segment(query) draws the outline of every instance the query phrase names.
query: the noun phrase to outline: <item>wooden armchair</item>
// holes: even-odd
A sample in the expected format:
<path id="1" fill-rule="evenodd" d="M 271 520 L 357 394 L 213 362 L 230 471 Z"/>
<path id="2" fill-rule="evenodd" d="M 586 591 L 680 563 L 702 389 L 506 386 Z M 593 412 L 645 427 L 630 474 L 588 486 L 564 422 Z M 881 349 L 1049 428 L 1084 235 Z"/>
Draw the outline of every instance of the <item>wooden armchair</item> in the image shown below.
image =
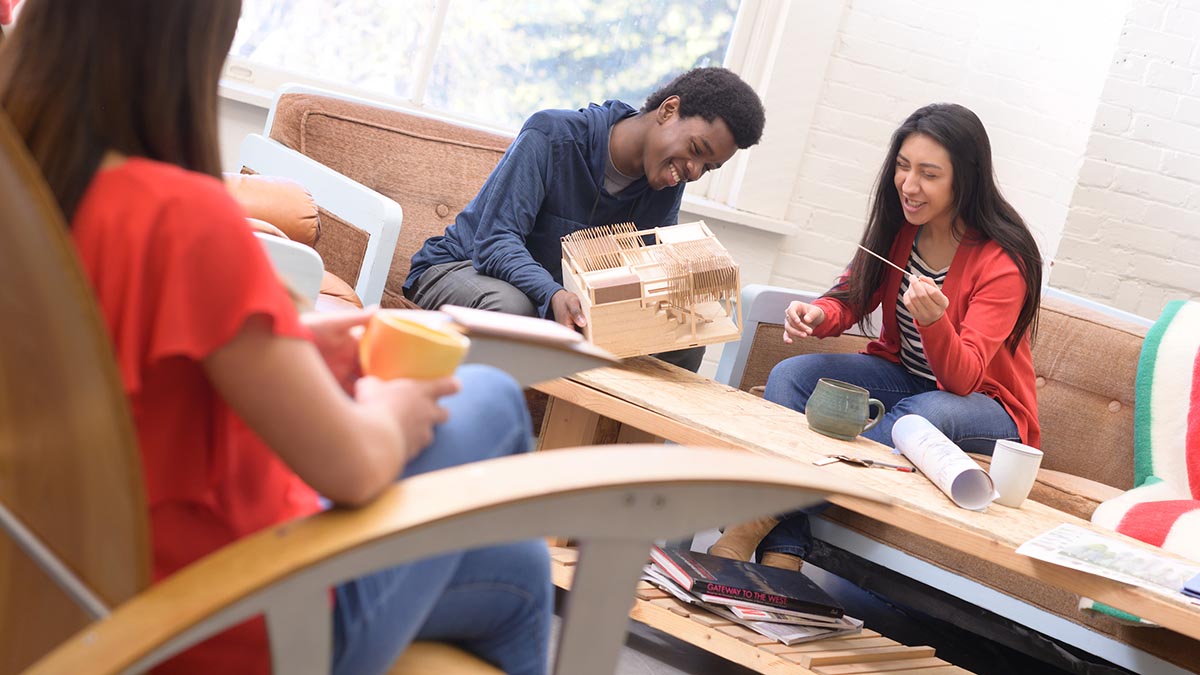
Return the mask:
<path id="1" fill-rule="evenodd" d="M 0 219 L 0 312 L 10 330 L 0 331 L 0 527 L 7 536 L 0 536 L 0 673 L 139 673 L 182 649 L 253 615 L 266 615 L 276 673 L 327 672 L 332 634 L 327 588 L 342 581 L 387 566 L 451 550 L 550 534 L 578 537 L 582 550 L 557 652 L 557 672 L 585 675 L 613 672 L 637 578 L 653 538 L 676 536 L 703 526 L 812 504 L 832 492 L 879 499 L 849 484 L 785 462 L 730 451 L 639 446 L 544 453 L 500 459 L 406 479 L 365 509 L 332 511 L 269 529 L 221 550 L 151 587 L 147 515 L 134 432 L 103 325 L 56 207 L 7 120 L 0 117 L 0 193 L 7 195 Z M 457 672 L 428 662 L 408 665 L 408 672 Z M 431 651 L 413 648 L 401 660 Z"/>

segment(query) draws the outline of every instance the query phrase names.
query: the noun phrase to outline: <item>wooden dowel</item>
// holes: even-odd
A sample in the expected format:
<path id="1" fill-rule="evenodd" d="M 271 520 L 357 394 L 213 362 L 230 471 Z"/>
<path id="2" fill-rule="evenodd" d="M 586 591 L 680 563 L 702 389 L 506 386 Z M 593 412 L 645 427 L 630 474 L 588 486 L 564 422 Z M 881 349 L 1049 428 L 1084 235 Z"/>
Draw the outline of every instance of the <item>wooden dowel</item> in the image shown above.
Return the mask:
<path id="1" fill-rule="evenodd" d="M 912 274 L 909 271 L 904 269 L 882 256 L 859 244 L 858 247 L 865 252 L 875 257 L 906 275 Z"/>

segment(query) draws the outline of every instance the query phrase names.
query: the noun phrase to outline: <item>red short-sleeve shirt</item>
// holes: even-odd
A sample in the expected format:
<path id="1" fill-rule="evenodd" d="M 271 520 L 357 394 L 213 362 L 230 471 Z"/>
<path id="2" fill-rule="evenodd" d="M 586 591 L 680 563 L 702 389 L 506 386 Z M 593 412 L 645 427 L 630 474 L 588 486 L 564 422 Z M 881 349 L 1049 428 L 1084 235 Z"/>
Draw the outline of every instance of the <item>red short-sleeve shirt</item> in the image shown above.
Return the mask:
<path id="1" fill-rule="evenodd" d="M 150 512 L 154 575 L 156 582 L 209 553 L 262 528 L 321 510 L 316 494 L 253 433 L 222 400 L 205 375 L 202 361 L 233 338 L 252 315 L 269 317 L 275 335 L 311 339 L 267 258 L 246 224 L 243 213 L 218 180 L 158 162 L 135 158 L 97 174 L 84 196 L 72 222 L 72 233 L 83 268 L 93 287 L 114 348 L 137 431 Z M 261 622 L 252 622 L 215 638 L 166 665 L 165 672 L 270 672 Z"/>

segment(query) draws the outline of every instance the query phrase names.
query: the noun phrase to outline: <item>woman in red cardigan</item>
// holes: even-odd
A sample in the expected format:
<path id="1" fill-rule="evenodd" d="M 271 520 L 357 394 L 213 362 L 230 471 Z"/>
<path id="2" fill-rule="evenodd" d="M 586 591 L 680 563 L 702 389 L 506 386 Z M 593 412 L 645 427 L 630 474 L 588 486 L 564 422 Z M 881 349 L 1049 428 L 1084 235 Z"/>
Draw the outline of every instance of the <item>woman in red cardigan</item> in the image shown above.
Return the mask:
<path id="1" fill-rule="evenodd" d="M 860 249 L 834 288 L 812 303 L 792 302 L 786 310 L 783 341 L 839 335 L 854 324 L 862 325 L 881 304 L 883 319 L 880 336 L 861 354 L 808 354 L 787 359 L 773 368 L 766 387 L 765 398 L 802 412 L 820 377 L 861 385 L 888 408 L 884 418 L 863 436 L 890 446 L 893 422 L 905 414 L 920 414 L 966 451 L 991 454 L 996 439 L 1013 439 L 1036 447 L 1040 440 L 1030 338 L 1036 329 L 1043 261 L 1028 227 L 995 186 L 989 138 L 979 118 L 971 110 L 956 104 L 933 104 L 917 110 L 896 130 L 878 180 L 862 245 L 907 271 L 906 275 Z M 806 515 L 797 513 L 776 526 L 773 518 L 731 528 L 712 550 L 715 554 L 744 557 L 763 534 L 771 530 L 759 546 L 760 561 L 796 569 L 811 544 Z"/>

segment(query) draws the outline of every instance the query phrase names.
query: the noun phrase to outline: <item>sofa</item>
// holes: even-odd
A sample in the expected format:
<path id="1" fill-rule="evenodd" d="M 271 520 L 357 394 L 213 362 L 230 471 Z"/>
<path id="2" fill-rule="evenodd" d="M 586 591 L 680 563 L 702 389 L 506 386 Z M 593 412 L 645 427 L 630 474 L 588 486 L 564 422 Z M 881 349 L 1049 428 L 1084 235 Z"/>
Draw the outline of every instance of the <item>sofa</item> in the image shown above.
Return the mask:
<path id="1" fill-rule="evenodd" d="M 512 137 L 466 124 L 458 124 L 394 107 L 308 87 L 294 86 L 283 88 L 276 96 L 264 132 L 271 141 L 314 161 L 400 205 L 404 217 L 395 245 L 387 251 L 388 261 L 380 302 L 383 307 L 407 307 L 401 290 L 413 255 L 429 237 L 440 235 L 477 192 L 510 144 Z M 322 208 L 320 241 L 315 242 L 328 270 L 346 279 L 355 276 L 370 237 L 354 224 Z"/>
<path id="2" fill-rule="evenodd" d="M 976 563 L 933 539 L 919 538 L 841 508 L 831 507 L 812 523 L 819 543 L 810 562 L 871 591 L 915 604 L 930 615 L 954 617 L 954 623 L 1074 672 L 1108 672 L 1106 665 L 1078 654 L 1064 653 L 1060 643 L 1074 644 L 1134 672 L 1200 672 L 1200 643 L 1166 629 L 1133 627 L 1079 610 L 1079 597 L 1052 586 L 1027 580 L 996 565 Z M 1045 289 L 1033 350 L 1044 460 L 1030 498 L 1087 520 L 1101 503 L 1133 487 L 1134 383 L 1141 346 L 1151 321 L 1054 290 Z M 764 286 L 747 286 L 743 292 L 744 323 L 742 342 L 725 350 L 716 379 L 746 391 L 761 391 L 773 366 L 784 358 L 807 352 L 849 352 L 861 350 L 869 338 L 860 334 L 786 344 L 781 340 L 783 310 L 791 300 L 811 301 L 817 294 Z M 1002 605 L 995 591 L 1020 602 L 1011 609 L 991 611 Z M 986 468 L 989 458 L 972 454 Z"/>

